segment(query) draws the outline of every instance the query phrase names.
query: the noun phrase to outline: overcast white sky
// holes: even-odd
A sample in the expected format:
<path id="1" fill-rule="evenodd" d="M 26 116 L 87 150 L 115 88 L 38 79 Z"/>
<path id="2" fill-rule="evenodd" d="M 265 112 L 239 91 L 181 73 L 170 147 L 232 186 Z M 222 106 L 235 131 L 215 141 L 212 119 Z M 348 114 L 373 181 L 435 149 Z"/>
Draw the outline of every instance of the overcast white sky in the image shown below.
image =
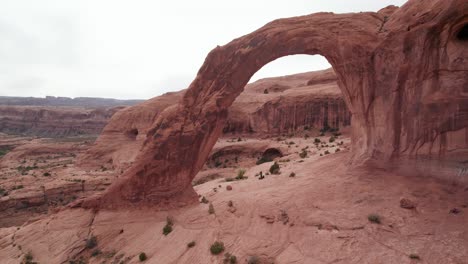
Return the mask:
<path id="1" fill-rule="evenodd" d="M 302 15 L 323 11 L 339 13 L 366 11 L 376 11 L 390 4 L 401 6 L 407 0 L 293 0 L 283 1 L 261 0 L 197 0 L 169 0 L 163 1 L 153 0 L 0 0 L 0 95 L 17 96 L 35 96 L 42 97 L 47 95 L 75 97 L 81 96 L 147 99 L 169 91 L 176 91 L 187 87 L 195 76 L 207 53 L 216 46 L 225 44 L 235 38 L 250 32 L 277 18 Z M 329 63 L 322 57 L 316 56 L 297 55 L 279 59 L 265 66 L 251 80 L 327 68 Z"/>

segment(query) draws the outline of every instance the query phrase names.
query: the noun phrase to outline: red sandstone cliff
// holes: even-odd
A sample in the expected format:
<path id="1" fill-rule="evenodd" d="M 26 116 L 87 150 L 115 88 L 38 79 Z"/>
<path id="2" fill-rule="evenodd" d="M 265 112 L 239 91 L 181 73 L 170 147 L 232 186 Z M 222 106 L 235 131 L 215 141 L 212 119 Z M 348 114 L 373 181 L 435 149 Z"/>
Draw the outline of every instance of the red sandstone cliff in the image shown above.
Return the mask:
<path id="1" fill-rule="evenodd" d="M 465 0 L 432 0 L 424 1 L 410 0 L 400 8 L 391 6 L 376 12 L 367 12 L 352 14 L 319 13 L 305 16 L 275 20 L 253 32 L 214 49 L 208 54 L 196 77 L 187 90 L 179 104 L 165 110 L 153 124 L 146 141 L 132 166 L 100 196 L 82 202 L 83 207 L 100 207 L 115 208 L 130 204 L 179 205 L 196 202 L 196 194 L 191 186 L 192 180 L 205 163 L 213 147 L 222 133 L 228 117 L 229 109 L 255 73 L 266 64 L 280 57 L 297 54 L 322 55 L 329 61 L 337 75 L 338 85 L 353 116 L 351 128 L 352 148 L 351 163 L 356 164 L 373 163 L 392 169 L 411 169 L 414 175 L 418 169 L 422 174 L 446 178 L 453 176 L 465 164 L 468 151 L 467 87 L 468 81 L 467 69 L 468 53 L 466 42 L 468 38 L 468 6 Z M 430 167 L 434 164 L 440 171 L 435 171 Z"/>
<path id="2" fill-rule="evenodd" d="M 79 108 L 75 107 L 55 107 L 33 106 L 0 106 L 0 132 L 11 134 L 32 135 L 36 136 L 51 137 L 74 136 L 87 134 L 88 135 L 95 135 L 99 134 L 110 118 L 114 113 L 121 109 L 121 107 L 92 109 Z"/>

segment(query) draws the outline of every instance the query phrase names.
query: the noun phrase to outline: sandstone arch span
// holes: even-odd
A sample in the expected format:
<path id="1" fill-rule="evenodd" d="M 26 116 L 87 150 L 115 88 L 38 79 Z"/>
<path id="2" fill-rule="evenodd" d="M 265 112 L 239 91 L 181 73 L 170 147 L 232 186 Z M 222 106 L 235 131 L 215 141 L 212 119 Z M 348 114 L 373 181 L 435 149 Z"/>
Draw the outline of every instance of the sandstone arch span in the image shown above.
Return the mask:
<path id="1" fill-rule="evenodd" d="M 458 30 L 468 23 L 468 3 L 464 0 L 411 0 L 401 8 L 390 6 L 376 13 L 372 12 L 351 14 L 321 13 L 273 21 L 258 30 L 211 51 L 180 103 L 165 110 L 155 122 L 142 149 L 133 166 L 106 191 L 102 197 L 85 200 L 81 206 L 113 208 L 135 203 L 168 204 L 172 205 L 194 201 L 196 196 L 190 182 L 203 165 L 223 128 L 229 106 L 242 91 L 252 75 L 264 65 L 280 57 L 297 54 L 319 54 L 327 58 L 337 74 L 339 87 L 352 114 L 353 162 L 357 163 L 370 160 L 383 164 L 398 164 L 423 157 L 444 163 L 447 159 L 452 162 L 449 152 L 455 150 L 458 157 L 467 157 L 468 137 L 468 73 L 468 49 L 465 41 L 457 37 Z"/>

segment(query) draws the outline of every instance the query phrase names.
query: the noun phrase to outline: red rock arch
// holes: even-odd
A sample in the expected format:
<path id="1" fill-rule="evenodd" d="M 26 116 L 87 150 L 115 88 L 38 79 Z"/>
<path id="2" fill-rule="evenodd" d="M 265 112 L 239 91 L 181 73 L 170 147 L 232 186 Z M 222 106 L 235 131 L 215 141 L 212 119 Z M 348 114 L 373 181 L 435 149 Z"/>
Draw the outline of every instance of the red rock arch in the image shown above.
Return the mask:
<path id="1" fill-rule="evenodd" d="M 133 166 L 107 190 L 103 196 L 85 201 L 82 206 L 89 207 L 99 206 L 113 208 L 135 203 L 166 204 L 175 205 L 195 201 L 196 196 L 190 184 L 192 179 L 201 168 L 222 131 L 229 107 L 241 92 L 253 74 L 266 64 L 280 57 L 298 54 L 322 55 L 327 58 L 337 74 L 338 84 L 353 115 L 352 127 L 353 161 L 358 163 L 372 159 L 385 164 L 392 160 L 408 157 L 436 154 L 441 161 L 441 154 L 447 146 L 446 134 L 464 129 L 467 138 L 457 140 L 461 146 L 468 146 L 468 117 L 468 98 L 461 93 L 468 83 L 468 59 L 466 46 L 453 41 L 453 27 L 465 20 L 468 9 L 465 0 L 430 0 L 426 1 L 410 0 L 403 8 L 388 7 L 377 13 L 342 14 L 322 13 L 273 21 L 258 30 L 211 51 L 188 90 L 179 104 L 169 108 L 158 118 Z M 440 144 L 434 152 L 434 138 L 439 138 Z M 418 153 L 422 147 L 429 148 L 423 153 Z M 430 113 L 437 114 L 436 118 L 429 118 Z"/>

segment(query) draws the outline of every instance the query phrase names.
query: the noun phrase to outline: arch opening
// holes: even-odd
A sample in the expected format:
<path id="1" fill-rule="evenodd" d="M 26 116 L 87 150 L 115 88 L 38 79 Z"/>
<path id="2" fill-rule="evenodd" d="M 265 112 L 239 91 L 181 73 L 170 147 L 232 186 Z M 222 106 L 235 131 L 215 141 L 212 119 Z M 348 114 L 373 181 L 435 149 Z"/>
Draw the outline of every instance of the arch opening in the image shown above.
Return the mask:
<path id="1" fill-rule="evenodd" d="M 270 162 L 277 158 L 283 157 L 283 154 L 279 149 L 275 148 L 269 148 L 265 150 L 259 158 L 256 163 L 258 165 L 266 162 Z"/>
<path id="2" fill-rule="evenodd" d="M 338 84 L 338 79 L 337 75 L 326 58 L 320 55 L 295 54 L 281 57 L 267 63 L 255 72 L 247 85 L 236 99 L 236 102 L 250 101 L 247 94 L 254 98 L 257 107 L 254 112 L 245 118 L 254 133 L 262 132 L 264 136 L 281 136 L 295 134 L 300 131 L 308 130 L 308 136 L 320 135 L 326 132 L 336 132 L 342 128 L 351 125 L 351 114 Z M 234 106 L 229 108 L 229 115 L 228 126 L 232 129 L 234 121 L 230 120 L 239 110 Z"/>
<path id="3" fill-rule="evenodd" d="M 458 31 L 457 35 L 457 39 L 463 41 L 468 41 L 468 24 L 466 24 Z"/>
<path id="4" fill-rule="evenodd" d="M 138 136 L 139 132 L 137 128 L 133 128 L 126 132 L 127 137 L 131 139 L 136 140 L 137 136 Z"/>

